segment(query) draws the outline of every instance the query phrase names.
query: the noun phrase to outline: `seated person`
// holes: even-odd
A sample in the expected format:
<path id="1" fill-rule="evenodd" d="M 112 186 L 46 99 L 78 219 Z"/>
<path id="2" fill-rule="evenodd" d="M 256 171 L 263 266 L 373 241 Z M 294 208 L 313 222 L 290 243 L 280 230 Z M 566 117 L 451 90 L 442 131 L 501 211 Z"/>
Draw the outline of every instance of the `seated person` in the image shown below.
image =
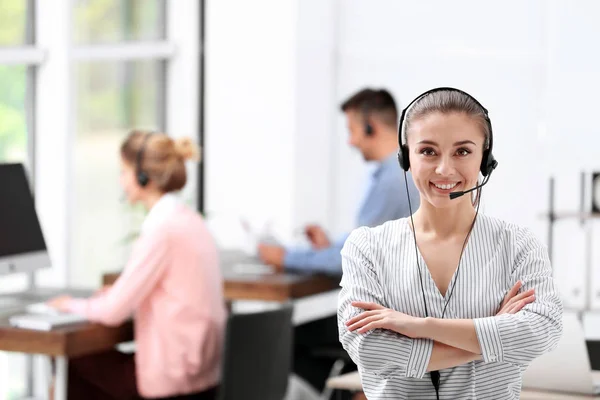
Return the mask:
<path id="1" fill-rule="evenodd" d="M 350 134 L 348 143 L 360 151 L 365 161 L 376 162 L 376 167 L 371 176 L 369 187 L 356 218 L 356 226 L 374 227 L 388 221 L 408 216 L 407 187 L 404 180 L 404 174 L 397 161 L 398 143 L 397 125 L 398 113 L 394 99 L 387 90 L 363 89 L 341 104 L 341 109 L 345 113 Z M 258 252 L 261 260 L 279 270 L 295 270 L 305 272 L 313 272 L 337 275 L 341 274 L 342 259 L 340 253 L 347 235 L 343 235 L 339 239 L 332 241 L 320 226 L 310 225 L 305 228 L 305 232 L 312 245 L 312 249 L 296 248 L 285 248 L 281 246 L 263 243 L 259 244 Z M 419 195 L 408 172 L 408 188 L 414 205 L 419 203 Z"/>
<path id="2" fill-rule="evenodd" d="M 388 221 L 410 216 L 407 198 L 407 189 L 410 194 L 413 204 L 419 204 L 418 192 L 409 173 L 406 182 L 403 169 L 398 164 L 397 153 L 399 148 L 397 127 L 398 113 L 394 99 L 387 90 L 364 89 L 353 95 L 341 105 L 341 109 L 345 114 L 350 134 L 349 144 L 361 152 L 365 160 L 375 162 L 376 168 L 371 177 L 370 186 L 357 216 L 356 225 L 373 227 Z M 259 244 L 259 254 L 262 261 L 273 266 L 278 270 L 290 270 L 341 275 L 342 269 L 342 258 L 340 253 L 347 235 L 333 241 L 328 238 L 323 229 L 317 226 L 307 226 L 306 233 L 312 244 L 312 249 L 283 248 L 279 246 Z M 334 361 L 311 356 L 311 350 L 316 347 L 341 348 L 338 337 L 337 319 L 335 315 L 298 326 L 295 331 L 295 342 L 294 369 L 296 374 L 308 381 L 318 392 L 322 390 Z"/>
<path id="3" fill-rule="evenodd" d="M 172 139 L 166 135 L 135 131 L 126 138 L 121 147 L 121 185 L 130 203 L 142 203 L 149 212 L 143 223 L 140 236 L 125 269 L 113 286 L 88 299 L 76 299 L 64 296 L 51 300 L 48 304 L 60 310 L 84 315 L 91 321 L 109 325 L 119 325 L 134 315 L 136 350 L 135 356 L 115 351 L 72 359 L 69 366 L 68 399 L 129 398 L 172 398 L 178 396 L 192 396 L 196 399 L 215 399 L 220 380 L 222 347 L 227 317 L 218 258 L 217 248 L 200 215 L 180 202 L 172 192 L 182 189 L 186 182 L 185 160 L 195 156 L 198 150 L 189 139 Z"/>

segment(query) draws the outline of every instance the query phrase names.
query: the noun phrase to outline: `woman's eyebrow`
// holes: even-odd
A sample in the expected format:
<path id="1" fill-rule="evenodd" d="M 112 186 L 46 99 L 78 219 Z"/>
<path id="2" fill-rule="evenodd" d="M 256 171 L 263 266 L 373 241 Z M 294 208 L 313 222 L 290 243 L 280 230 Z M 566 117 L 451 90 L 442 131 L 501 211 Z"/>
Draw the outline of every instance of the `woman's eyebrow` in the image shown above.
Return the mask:
<path id="1" fill-rule="evenodd" d="M 464 141 L 459 141 L 454 143 L 454 146 L 458 146 L 467 144 L 471 144 L 476 145 L 473 141 L 469 140 L 462 140 Z"/>
<path id="2" fill-rule="evenodd" d="M 464 141 L 459 141 L 454 143 L 454 146 L 458 146 L 467 144 L 471 144 L 476 145 L 476 143 L 470 140 L 462 140 Z M 437 146 L 439 145 L 434 141 L 428 140 L 423 140 L 421 141 L 420 141 L 416 144 L 427 144 Z"/>

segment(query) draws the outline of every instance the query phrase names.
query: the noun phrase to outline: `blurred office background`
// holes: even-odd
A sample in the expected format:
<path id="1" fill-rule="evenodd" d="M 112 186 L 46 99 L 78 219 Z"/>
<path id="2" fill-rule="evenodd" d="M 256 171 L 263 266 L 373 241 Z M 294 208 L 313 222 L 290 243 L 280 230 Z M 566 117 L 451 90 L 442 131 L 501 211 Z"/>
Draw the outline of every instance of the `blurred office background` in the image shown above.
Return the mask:
<path id="1" fill-rule="evenodd" d="M 368 167 L 347 143 L 347 129 L 338 103 L 364 86 L 389 88 L 402 108 L 419 93 L 436 86 L 456 86 L 474 95 L 489 109 L 495 134 L 494 153 L 500 164 L 483 193 L 483 211 L 530 227 L 545 241 L 548 235 L 549 178 L 555 177 L 555 207 L 562 212 L 589 210 L 595 190 L 588 175 L 600 168 L 598 123 L 600 54 L 596 49 L 599 32 L 600 3 L 593 0 L 461 1 L 335 0 L 0 0 L 0 160 L 26 163 L 53 266 L 35 275 L 37 282 L 45 285 L 98 287 L 102 273 L 122 267 L 144 214 L 122 202 L 118 181 L 119 170 L 118 147 L 131 127 L 158 129 L 174 136 L 191 136 L 204 147 L 200 166 L 190 168 L 191 179 L 182 196 L 206 215 L 221 247 L 237 247 L 241 239 L 235 222 L 240 216 L 271 221 L 278 236 L 291 241 L 297 228 L 309 222 L 320 223 L 334 234 L 351 229 Z M 600 306 L 600 262 L 594 221 L 579 217 L 557 220 L 553 232 L 553 265 L 567 307 L 585 311 L 587 338 L 600 340 L 600 319 L 594 317 Z M 17 398 L 25 389 L 23 356 L 0 352 L 0 398 Z M 22 290 L 27 284 L 27 276 L 0 276 L 0 292 Z M 584 198 L 580 189 L 580 173 L 586 173 Z"/>

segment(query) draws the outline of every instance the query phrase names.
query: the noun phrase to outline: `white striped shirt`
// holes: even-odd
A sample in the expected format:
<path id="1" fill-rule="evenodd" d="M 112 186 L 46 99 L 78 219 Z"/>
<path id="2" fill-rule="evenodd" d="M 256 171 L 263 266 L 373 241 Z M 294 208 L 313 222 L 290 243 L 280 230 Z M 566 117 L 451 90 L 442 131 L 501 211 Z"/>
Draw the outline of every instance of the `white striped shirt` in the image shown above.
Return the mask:
<path id="1" fill-rule="evenodd" d="M 444 317 L 473 319 L 483 359 L 440 371 L 440 399 L 518 399 L 521 391 L 522 374 L 532 360 L 555 347 L 562 333 L 562 303 L 555 287 L 546 248 L 529 230 L 494 218 L 479 214 L 463 254 L 458 279 Z M 388 330 L 377 329 L 363 334 L 348 331 L 345 322 L 363 311 L 352 306 L 351 301 L 373 302 L 413 316 L 424 317 L 425 312 L 416 259 L 415 247 L 409 218 L 402 218 L 373 228 L 361 227 L 352 232 L 342 249 L 343 265 L 342 287 L 338 305 L 338 324 L 341 343 L 359 368 L 364 391 L 369 399 L 404 399 L 435 400 L 435 390 L 426 371 L 433 347 L 432 339 L 412 339 Z M 429 315 L 439 319 L 457 275 L 452 276 L 445 298 L 441 295 L 427 268 L 424 260 L 419 252 L 419 260 Z M 522 292 L 535 287 L 535 301 L 517 313 L 495 316 L 504 297 L 519 279 L 523 282 Z"/>

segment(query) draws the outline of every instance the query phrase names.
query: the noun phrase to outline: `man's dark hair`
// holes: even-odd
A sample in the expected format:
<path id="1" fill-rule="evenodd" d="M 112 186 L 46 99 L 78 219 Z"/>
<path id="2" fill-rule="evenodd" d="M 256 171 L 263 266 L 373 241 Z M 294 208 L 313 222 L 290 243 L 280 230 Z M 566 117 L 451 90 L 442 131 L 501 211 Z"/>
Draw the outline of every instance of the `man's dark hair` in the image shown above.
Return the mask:
<path id="1" fill-rule="evenodd" d="M 341 104 L 341 109 L 343 112 L 354 111 L 361 113 L 364 118 L 369 118 L 374 117 L 386 125 L 395 127 L 398 120 L 398 113 L 395 102 L 392 96 L 387 90 L 383 89 L 375 90 L 377 89 L 366 88 L 356 93 Z"/>

